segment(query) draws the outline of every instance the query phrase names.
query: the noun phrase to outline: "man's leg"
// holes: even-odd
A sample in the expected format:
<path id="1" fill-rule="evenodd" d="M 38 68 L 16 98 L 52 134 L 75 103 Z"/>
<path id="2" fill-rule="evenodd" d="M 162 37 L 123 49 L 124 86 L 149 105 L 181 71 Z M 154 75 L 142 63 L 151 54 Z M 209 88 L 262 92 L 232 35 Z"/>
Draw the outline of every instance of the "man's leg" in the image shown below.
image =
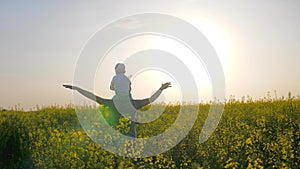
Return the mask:
<path id="1" fill-rule="evenodd" d="M 136 131 L 136 123 L 135 122 L 131 120 L 130 130 L 127 135 L 134 138 L 137 138 Z"/>

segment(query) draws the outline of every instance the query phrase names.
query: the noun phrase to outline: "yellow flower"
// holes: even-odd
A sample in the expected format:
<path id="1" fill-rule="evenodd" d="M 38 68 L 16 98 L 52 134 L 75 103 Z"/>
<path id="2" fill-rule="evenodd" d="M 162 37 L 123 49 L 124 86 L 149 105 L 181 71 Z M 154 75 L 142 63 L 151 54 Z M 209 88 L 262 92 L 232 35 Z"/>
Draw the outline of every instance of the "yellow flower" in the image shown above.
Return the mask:
<path id="1" fill-rule="evenodd" d="M 246 144 L 251 145 L 252 143 L 252 142 L 251 138 L 247 138 L 249 139 L 246 139 Z"/>
<path id="2" fill-rule="evenodd" d="M 77 158 L 78 156 L 76 152 L 72 152 L 74 153 L 71 153 L 72 157 Z"/>

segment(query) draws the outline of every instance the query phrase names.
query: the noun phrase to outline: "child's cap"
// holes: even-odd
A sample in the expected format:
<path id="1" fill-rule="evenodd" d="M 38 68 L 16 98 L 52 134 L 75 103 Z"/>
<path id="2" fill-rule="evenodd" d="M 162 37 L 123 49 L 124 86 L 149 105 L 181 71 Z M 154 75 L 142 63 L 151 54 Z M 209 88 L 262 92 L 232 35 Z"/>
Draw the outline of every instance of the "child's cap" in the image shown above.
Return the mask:
<path id="1" fill-rule="evenodd" d="M 126 66 L 122 63 L 118 63 L 117 65 L 116 63 L 115 69 L 116 73 L 125 73 L 126 72 L 125 67 Z"/>

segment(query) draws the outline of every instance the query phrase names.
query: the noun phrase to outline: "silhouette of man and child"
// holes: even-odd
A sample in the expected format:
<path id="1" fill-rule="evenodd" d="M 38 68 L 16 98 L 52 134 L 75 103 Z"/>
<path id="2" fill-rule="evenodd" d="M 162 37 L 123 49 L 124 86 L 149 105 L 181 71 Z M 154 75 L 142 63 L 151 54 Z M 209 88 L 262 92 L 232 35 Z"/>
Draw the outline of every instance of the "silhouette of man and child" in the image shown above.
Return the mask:
<path id="1" fill-rule="evenodd" d="M 148 105 L 153 102 L 159 97 L 163 90 L 167 89 L 167 88 L 171 87 L 171 83 L 169 82 L 162 84 L 160 88 L 149 98 L 143 99 L 133 99 L 131 93 L 131 83 L 129 78 L 125 75 L 126 71 L 125 66 L 123 63 L 118 63 L 115 67 L 115 71 L 116 75 L 113 77 L 110 85 L 110 89 L 116 92 L 112 99 L 106 99 L 98 96 L 88 91 L 82 89 L 76 86 L 68 85 L 62 85 L 66 88 L 78 91 L 79 93 L 88 98 L 92 100 L 97 102 L 98 104 L 110 107 L 115 113 L 119 113 L 120 115 L 119 111 L 126 111 L 121 113 L 122 114 L 129 114 L 124 112 L 128 111 L 132 111 L 130 113 L 134 116 L 131 118 L 132 124 L 131 124 L 129 133 L 126 133 L 130 136 L 136 138 L 136 130 L 135 126 L 136 116 L 136 111 L 134 110 L 138 110 L 147 105 Z"/>

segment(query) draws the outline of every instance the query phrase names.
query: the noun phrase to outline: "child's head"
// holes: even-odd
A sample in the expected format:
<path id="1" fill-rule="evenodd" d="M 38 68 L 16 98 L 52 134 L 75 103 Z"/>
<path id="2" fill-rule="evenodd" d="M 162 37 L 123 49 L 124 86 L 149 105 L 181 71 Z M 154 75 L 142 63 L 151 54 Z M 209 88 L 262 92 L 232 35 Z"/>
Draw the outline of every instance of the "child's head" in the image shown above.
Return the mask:
<path id="1" fill-rule="evenodd" d="M 116 74 L 124 74 L 126 72 L 125 67 L 126 66 L 122 63 L 117 63 L 115 67 L 115 70 Z"/>

